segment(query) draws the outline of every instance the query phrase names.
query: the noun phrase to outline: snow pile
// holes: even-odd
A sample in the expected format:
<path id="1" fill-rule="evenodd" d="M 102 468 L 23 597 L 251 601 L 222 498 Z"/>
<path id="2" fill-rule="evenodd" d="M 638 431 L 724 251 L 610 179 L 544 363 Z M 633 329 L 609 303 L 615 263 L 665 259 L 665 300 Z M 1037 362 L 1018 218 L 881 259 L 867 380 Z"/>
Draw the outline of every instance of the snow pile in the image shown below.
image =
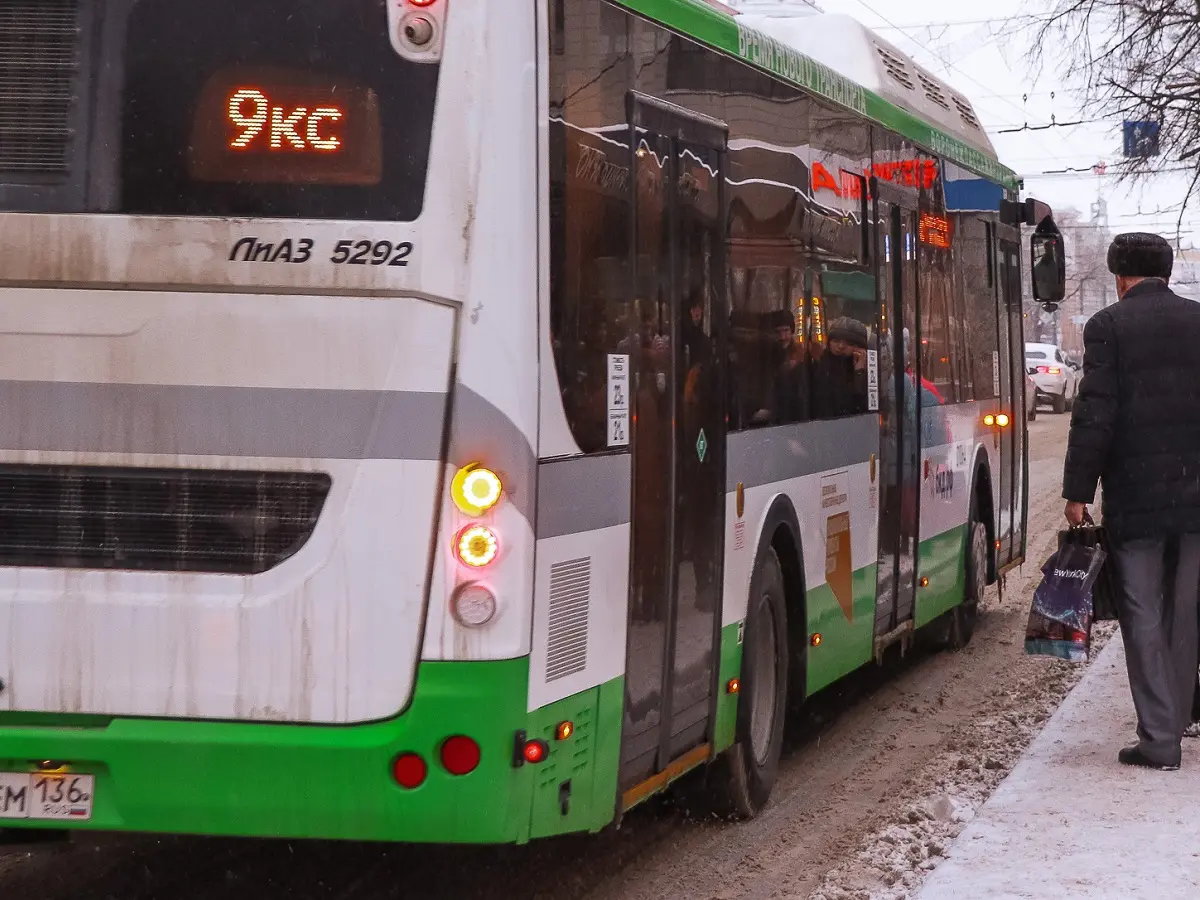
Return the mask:
<path id="1" fill-rule="evenodd" d="M 993 697 L 987 715 L 963 727 L 902 790 L 895 813 L 882 820 L 853 857 L 831 870 L 809 900 L 907 900 L 944 857 L 947 848 L 1005 776 L 1087 667 L 1031 657 L 1020 664 L 1024 670 L 1015 688 Z M 1115 629 L 1110 622 L 1095 627 L 1092 659 Z"/>

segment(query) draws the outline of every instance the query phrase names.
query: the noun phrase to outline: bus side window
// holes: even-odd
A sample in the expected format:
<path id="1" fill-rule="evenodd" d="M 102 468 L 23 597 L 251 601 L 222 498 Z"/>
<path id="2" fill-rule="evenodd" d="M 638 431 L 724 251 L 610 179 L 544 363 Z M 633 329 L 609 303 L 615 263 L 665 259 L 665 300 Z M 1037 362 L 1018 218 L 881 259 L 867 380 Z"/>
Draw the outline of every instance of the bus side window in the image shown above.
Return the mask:
<path id="1" fill-rule="evenodd" d="M 878 315 L 875 278 L 869 266 L 869 225 L 863 215 L 872 152 L 869 126 L 854 117 L 819 102 L 810 111 L 812 194 L 808 228 L 813 266 L 809 304 L 812 310 L 807 354 L 810 372 L 812 418 L 832 419 L 869 413 L 869 352 L 878 350 Z"/>
<path id="2" fill-rule="evenodd" d="M 791 88 L 749 68 L 726 61 L 714 65 L 734 67 L 728 81 L 738 98 L 725 106 L 731 133 L 745 142 L 729 151 L 729 262 L 731 295 L 730 364 L 731 425 L 735 430 L 801 423 L 811 418 L 808 349 L 809 314 L 805 309 L 807 258 L 804 233 L 811 176 L 807 158 L 773 148 L 802 146 L 809 143 L 806 127 L 813 101 Z M 693 87 L 680 70 L 676 87 Z M 699 69 L 688 78 L 701 78 Z"/>
<path id="3" fill-rule="evenodd" d="M 963 286 L 968 342 L 972 350 L 971 358 L 974 387 L 973 400 L 986 402 L 994 398 L 993 353 L 986 349 L 995 346 L 997 333 L 996 302 L 993 290 L 987 287 L 992 269 L 990 223 L 974 215 L 962 215 L 959 220 L 959 229 L 956 235 L 955 265 L 960 269 L 960 279 Z"/>
<path id="4" fill-rule="evenodd" d="M 554 345 L 554 356 L 565 415 L 576 442 L 585 454 L 610 450 L 607 402 L 608 355 L 627 354 L 635 361 L 638 348 L 631 343 L 641 338 L 639 326 L 652 327 L 657 285 L 642 285 L 636 312 L 629 301 L 630 195 L 627 176 L 631 152 L 625 142 L 595 136 L 588 129 L 611 123 L 607 110 L 621 110 L 634 73 L 628 33 L 632 19 L 610 5 L 556 4 L 554 30 L 570 36 L 586 30 L 596 34 L 595 46 L 605 48 L 599 60 L 567 52 L 567 67 L 600 65 L 607 77 L 591 82 L 588 91 L 570 93 L 568 86 L 588 80 L 590 73 L 569 71 L 563 82 L 552 86 L 550 126 L 550 244 L 551 266 L 550 328 Z M 637 374 L 630 389 L 637 390 Z M 625 449 L 617 442 L 612 449 Z"/>
<path id="5" fill-rule="evenodd" d="M 918 239 L 918 271 L 919 275 L 921 376 L 927 388 L 920 393 L 923 405 L 953 404 L 960 399 L 955 377 L 953 336 L 951 267 L 952 261 L 953 233 L 946 215 L 942 176 L 937 160 L 925 158 L 922 168 L 931 175 L 923 201 Z"/>

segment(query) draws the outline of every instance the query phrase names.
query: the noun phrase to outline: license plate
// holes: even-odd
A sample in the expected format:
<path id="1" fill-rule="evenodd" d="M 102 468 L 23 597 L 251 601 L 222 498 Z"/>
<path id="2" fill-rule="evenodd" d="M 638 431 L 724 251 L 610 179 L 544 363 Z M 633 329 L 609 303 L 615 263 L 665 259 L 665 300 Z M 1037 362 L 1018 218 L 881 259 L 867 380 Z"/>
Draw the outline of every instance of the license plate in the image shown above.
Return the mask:
<path id="1" fill-rule="evenodd" d="M 92 819 L 94 793 L 94 775 L 32 773 L 0 773 L 0 819 L 66 820 L 85 821 Z"/>

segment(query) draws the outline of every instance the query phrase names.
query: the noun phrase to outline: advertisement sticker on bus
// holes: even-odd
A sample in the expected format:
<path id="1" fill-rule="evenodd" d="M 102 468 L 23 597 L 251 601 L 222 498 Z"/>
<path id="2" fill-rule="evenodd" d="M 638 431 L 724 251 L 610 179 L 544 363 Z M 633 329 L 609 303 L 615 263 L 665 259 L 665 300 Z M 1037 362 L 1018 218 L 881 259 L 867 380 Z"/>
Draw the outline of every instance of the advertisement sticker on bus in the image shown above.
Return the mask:
<path id="1" fill-rule="evenodd" d="M 853 622 L 853 570 L 851 554 L 851 520 L 848 490 L 849 473 L 842 472 L 822 478 L 821 489 L 821 507 L 826 516 L 826 561 L 825 572 L 826 580 L 848 622 Z"/>

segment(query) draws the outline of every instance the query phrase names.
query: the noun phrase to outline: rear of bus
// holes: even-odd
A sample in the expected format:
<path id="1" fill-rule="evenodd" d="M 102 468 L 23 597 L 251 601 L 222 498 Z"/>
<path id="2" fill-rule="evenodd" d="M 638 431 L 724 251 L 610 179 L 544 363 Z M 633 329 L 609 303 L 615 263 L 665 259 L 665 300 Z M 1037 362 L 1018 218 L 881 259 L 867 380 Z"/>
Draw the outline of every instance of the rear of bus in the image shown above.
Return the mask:
<path id="1" fill-rule="evenodd" d="M 539 770 L 521 757 L 541 754 L 563 711 L 527 712 L 537 400 L 537 26 L 533 5 L 450 0 L 5 0 L 0 1 L 0 616 L 0 825 L 15 829 L 57 828 L 426 841 L 507 841 L 527 838 Z"/>

